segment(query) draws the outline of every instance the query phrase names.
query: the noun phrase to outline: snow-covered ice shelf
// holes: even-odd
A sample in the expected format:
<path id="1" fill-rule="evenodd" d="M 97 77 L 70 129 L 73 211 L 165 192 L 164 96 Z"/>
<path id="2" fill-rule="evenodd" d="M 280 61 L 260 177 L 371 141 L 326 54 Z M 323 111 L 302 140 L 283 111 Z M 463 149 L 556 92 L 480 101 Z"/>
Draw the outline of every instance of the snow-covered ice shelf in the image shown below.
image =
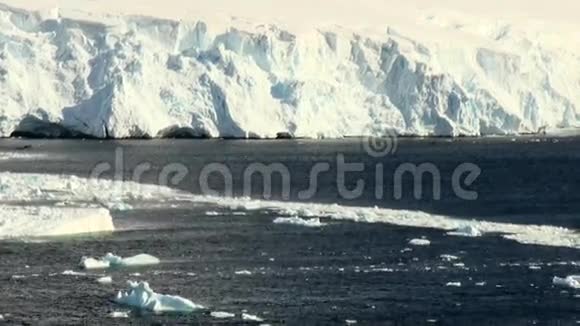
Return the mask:
<path id="1" fill-rule="evenodd" d="M 1 0 L 0 9 L 0 136 L 35 133 L 49 136 L 140 137 L 186 136 L 203 137 L 274 137 L 281 132 L 303 137 L 382 136 L 390 129 L 402 134 L 431 135 L 468 135 L 511 134 L 580 126 L 580 82 L 580 23 L 572 14 L 580 5 L 566 0 L 553 0 L 549 4 L 492 0 L 480 3 L 452 0 L 442 2 L 375 0 L 321 2 L 272 0 L 228 1 L 144 1 Z"/>

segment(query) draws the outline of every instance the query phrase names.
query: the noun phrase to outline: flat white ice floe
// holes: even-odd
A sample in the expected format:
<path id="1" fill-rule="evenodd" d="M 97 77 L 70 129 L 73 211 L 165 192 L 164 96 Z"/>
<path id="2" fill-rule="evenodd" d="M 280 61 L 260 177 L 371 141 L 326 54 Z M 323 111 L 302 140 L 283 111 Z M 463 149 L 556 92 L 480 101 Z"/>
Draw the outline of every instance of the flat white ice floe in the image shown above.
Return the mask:
<path id="1" fill-rule="evenodd" d="M 450 261 L 454 261 L 459 259 L 459 257 L 452 255 L 447 254 L 443 254 L 441 255 L 440 256 L 440 257 L 442 260 L 450 262 Z"/>
<path id="2" fill-rule="evenodd" d="M 263 319 L 255 315 L 250 314 L 246 313 L 242 313 L 242 319 L 247 321 L 251 321 L 262 322 L 263 320 Z"/>
<path id="3" fill-rule="evenodd" d="M 409 241 L 410 246 L 411 245 L 418 246 L 428 246 L 432 243 L 427 239 L 413 239 Z"/>
<path id="4" fill-rule="evenodd" d="M 218 319 L 223 319 L 234 318 L 235 316 L 235 314 L 227 312 L 217 311 L 212 311 L 210 314 L 210 316 Z"/>
<path id="5" fill-rule="evenodd" d="M 112 277 L 108 276 L 103 276 L 105 277 L 98 278 L 96 281 L 101 284 L 111 284 L 113 282 Z"/>
<path id="6" fill-rule="evenodd" d="M 115 300 L 117 303 L 141 309 L 157 312 L 192 312 L 204 308 L 203 306 L 196 304 L 189 300 L 179 296 L 160 294 L 153 291 L 147 282 L 138 282 L 128 281 L 129 291 L 119 291 Z"/>
<path id="7" fill-rule="evenodd" d="M 560 128 L 579 126 L 580 89 L 579 44 L 578 20 L 571 15 L 580 6 L 570 0 L 539 1 L 535 4 L 521 0 L 472 2 L 453 0 L 442 2 L 380 0 L 340 1 L 330 6 L 314 6 L 308 0 L 286 1 L 196 1 L 191 3 L 175 0 L 169 2 L 64 0 L 56 2 L 25 0 L 4 0 L 0 10 L 0 38 L 3 51 L 0 66 L 0 136 L 45 129 L 43 133 L 60 135 L 69 130 L 98 137 L 158 137 L 179 133 L 195 136 L 274 137 L 279 132 L 308 137 L 337 137 L 355 135 L 384 135 L 387 128 L 406 134 L 469 135 L 535 132 L 543 127 Z M 532 10 L 534 18 L 520 19 Z"/>
<path id="8" fill-rule="evenodd" d="M 13 238 L 55 236 L 114 231 L 113 221 L 107 207 L 120 209 L 119 204 L 129 200 L 139 202 L 161 201 L 168 200 L 179 200 L 181 193 L 166 187 L 147 185 L 130 182 L 96 179 L 86 179 L 73 176 L 63 176 L 40 174 L 32 174 L 10 173 L 2 172 L 0 176 L 0 202 L 7 203 L 0 205 L 0 238 Z M 55 202 L 53 206 L 46 203 Z M 127 205 L 122 209 L 130 209 Z"/>
<path id="9" fill-rule="evenodd" d="M 121 311 L 114 311 L 109 314 L 110 319 L 111 318 L 129 318 L 129 312 Z"/>
<path id="10" fill-rule="evenodd" d="M 580 275 L 572 275 L 564 278 L 556 277 L 553 278 L 553 284 L 559 286 L 567 287 L 575 289 L 580 289 Z"/>
<path id="11" fill-rule="evenodd" d="M 109 253 L 99 259 L 97 259 L 90 257 L 82 257 L 81 259 L 80 266 L 85 269 L 105 269 L 111 267 L 131 267 L 153 265 L 159 264 L 161 262 L 158 258 L 148 254 L 140 254 L 133 256 L 124 258 L 113 254 Z"/>
<path id="12" fill-rule="evenodd" d="M 239 270 L 234 272 L 237 275 L 252 275 L 252 272 L 247 270 Z"/>
<path id="13" fill-rule="evenodd" d="M 298 217 L 277 217 L 273 222 L 273 223 L 278 224 L 286 224 L 302 226 L 309 227 L 321 227 L 325 225 L 325 224 L 320 221 L 320 218 L 314 218 L 306 219 Z"/>
<path id="14" fill-rule="evenodd" d="M 450 282 L 446 283 L 446 286 L 449 287 L 461 287 L 462 285 L 462 283 L 460 282 Z"/>
<path id="15" fill-rule="evenodd" d="M 65 207 L 43 206 L 0 205 L 0 238 L 48 237 L 107 232 L 115 231 L 111 215 L 107 209 L 96 207 L 98 208 Z"/>

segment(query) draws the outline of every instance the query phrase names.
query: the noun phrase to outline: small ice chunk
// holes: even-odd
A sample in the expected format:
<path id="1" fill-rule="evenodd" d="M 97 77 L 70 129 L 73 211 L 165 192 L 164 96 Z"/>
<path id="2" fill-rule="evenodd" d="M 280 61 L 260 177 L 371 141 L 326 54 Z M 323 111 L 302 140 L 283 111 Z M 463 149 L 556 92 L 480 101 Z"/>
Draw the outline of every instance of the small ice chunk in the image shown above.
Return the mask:
<path id="1" fill-rule="evenodd" d="M 103 258 L 97 259 L 90 257 L 83 257 L 81 260 L 80 266 L 86 269 L 105 269 L 111 267 L 125 267 L 138 266 L 155 265 L 160 263 L 159 259 L 151 255 L 145 254 L 141 254 L 134 256 L 125 258 L 115 255 L 111 253 L 106 254 Z"/>
<path id="2" fill-rule="evenodd" d="M 91 257 L 82 257 L 79 265 L 84 269 L 90 270 L 91 269 L 105 269 L 110 267 L 110 263 L 108 261 L 100 260 L 95 259 Z"/>
<path id="3" fill-rule="evenodd" d="M 70 276 L 84 276 L 88 275 L 86 273 L 78 272 L 70 270 L 66 270 L 61 273 L 61 275 Z"/>
<path id="4" fill-rule="evenodd" d="M 155 312 L 191 312 L 203 308 L 203 306 L 196 304 L 189 300 L 179 296 L 159 294 L 153 291 L 147 282 L 138 282 L 128 281 L 129 291 L 119 291 L 115 300 L 117 303 L 130 306 Z"/>
<path id="5" fill-rule="evenodd" d="M 4 318 L 2 314 L 0 314 L 0 321 L 4 320 Z"/>
<path id="6" fill-rule="evenodd" d="M 244 320 L 251 321 L 262 322 L 263 320 L 263 319 L 255 315 L 253 315 L 246 313 L 242 313 L 242 319 Z"/>
<path id="7" fill-rule="evenodd" d="M 226 312 L 218 311 L 214 311 L 216 312 L 211 312 L 210 315 L 215 318 L 221 319 L 234 318 L 235 316 L 235 314 Z"/>
<path id="8" fill-rule="evenodd" d="M 152 265 L 156 265 L 160 263 L 160 261 L 158 258 L 148 254 L 141 254 L 130 257 L 124 258 L 108 253 L 103 259 L 110 262 L 111 266 L 120 267 L 141 266 Z"/>
<path id="9" fill-rule="evenodd" d="M 559 286 L 567 287 L 575 289 L 580 289 L 580 275 L 572 275 L 570 276 L 565 277 L 567 278 L 554 277 L 553 280 L 553 284 Z"/>
<path id="10" fill-rule="evenodd" d="M 427 239 L 413 239 L 409 241 L 410 246 L 411 245 L 418 246 L 428 246 L 432 243 Z"/>
<path id="11" fill-rule="evenodd" d="M 204 214 L 207 216 L 218 216 L 223 215 L 218 212 L 214 211 L 213 211 L 209 211 Z"/>
<path id="12" fill-rule="evenodd" d="M 458 260 L 459 258 L 459 257 L 452 255 L 446 254 L 442 254 L 444 255 L 440 255 L 440 258 L 443 260 L 448 262 Z"/>
<path id="13" fill-rule="evenodd" d="M 109 314 L 110 319 L 111 318 L 129 318 L 129 312 L 121 311 L 114 311 Z"/>
<path id="14" fill-rule="evenodd" d="M 449 282 L 445 285 L 448 287 L 461 287 L 462 285 L 462 283 L 460 282 Z"/>
<path id="15" fill-rule="evenodd" d="M 319 218 L 305 219 L 298 217 L 279 217 L 274 220 L 273 223 L 278 224 L 286 224 L 302 226 L 309 227 L 321 227 L 325 225 L 325 224 L 321 222 Z"/>
<path id="16" fill-rule="evenodd" d="M 103 276 L 105 277 L 102 277 L 98 279 L 97 280 L 98 283 L 103 284 L 111 284 L 113 282 L 112 277 L 108 276 Z"/>
<path id="17" fill-rule="evenodd" d="M 459 228 L 454 231 L 447 232 L 448 235 L 456 236 L 471 237 L 479 237 L 483 235 L 483 233 L 473 225 L 466 225 Z"/>
<path id="18" fill-rule="evenodd" d="M 235 274 L 238 275 L 252 275 L 252 272 L 247 270 L 238 270 L 240 271 L 235 271 Z"/>
<path id="19" fill-rule="evenodd" d="M 348 325 L 352 325 L 357 324 L 357 320 L 345 320 L 345 323 Z"/>

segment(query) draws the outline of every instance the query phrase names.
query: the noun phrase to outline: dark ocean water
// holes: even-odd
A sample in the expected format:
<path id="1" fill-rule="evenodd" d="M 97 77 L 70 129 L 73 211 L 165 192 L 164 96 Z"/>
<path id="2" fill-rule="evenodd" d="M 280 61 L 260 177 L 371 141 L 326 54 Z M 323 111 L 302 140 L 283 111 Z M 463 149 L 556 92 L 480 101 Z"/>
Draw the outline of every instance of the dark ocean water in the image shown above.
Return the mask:
<path id="1" fill-rule="evenodd" d="M 243 215 L 218 207 L 199 205 L 113 212 L 116 227 L 121 231 L 96 237 L 57 239 L 47 242 L 0 242 L 0 311 L 8 324 L 50 325 L 175 324 L 240 324 L 242 311 L 262 317 L 267 324 L 346 324 L 348 320 L 364 324 L 409 325 L 435 324 L 446 325 L 577 325 L 580 320 L 580 291 L 552 286 L 552 277 L 580 274 L 580 251 L 573 249 L 524 245 L 492 235 L 476 238 L 450 237 L 442 231 L 389 225 L 328 221 L 320 228 L 273 224 L 273 212 L 257 211 Z M 3 140 L 0 144 L 0 151 L 47 154 L 35 160 L 0 161 L 2 171 L 87 175 L 100 162 L 115 164 L 115 152 L 122 152 L 121 177 L 130 180 L 136 165 L 149 161 L 152 169 L 139 181 L 154 184 L 163 168 L 171 163 L 181 163 L 189 169 L 186 177 L 174 187 L 199 194 L 199 174 L 208 163 L 223 163 L 232 171 L 234 195 L 242 195 L 244 170 L 252 163 L 283 163 L 291 173 L 291 201 L 298 201 L 298 192 L 309 187 L 311 166 L 327 161 L 331 171 L 321 176 L 313 202 L 411 209 L 466 218 L 475 218 L 523 224 L 544 224 L 580 228 L 580 139 L 499 139 L 418 140 L 401 139 L 396 153 L 380 158 L 368 156 L 359 140 L 331 141 L 128 141 L 124 142 Z M 372 185 L 376 164 L 383 164 L 385 185 L 391 183 L 394 171 L 403 163 L 433 163 L 441 173 L 441 200 L 436 200 L 428 193 L 420 200 L 413 199 L 413 179 L 404 179 L 402 200 L 396 200 L 387 185 L 384 198 L 377 200 L 372 186 L 356 199 L 342 199 L 336 185 L 336 155 L 343 155 L 348 162 L 362 162 L 367 170 L 347 176 L 346 183 L 351 189 L 359 178 Z M 111 300 L 128 280 L 147 280 L 157 292 L 181 295 L 209 308 L 192 314 L 151 314 L 132 310 L 130 319 L 113 319 L 107 316 L 112 311 L 129 311 Z M 145 268 L 106 271 L 115 281 L 110 286 L 96 283 L 98 275 L 60 275 L 63 271 L 75 269 L 82 255 L 98 256 L 109 252 L 125 256 L 145 252 L 162 258 L 162 264 Z M 468 161 L 481 167 L 481 175 L 469 189 L 478 191 L 478 199 L 470 202 L 456 197 L 450 184 L 454 168 Z M 408 240 L 424 236 L 432 241 L 428 247 L 411 247 Z M 237 318 L 221 320 L 211 317 L 209 311 L 235 312 Z M 282 183 L 274 178 L 273 199 L 281 198 Z M 209 179 L 212 189 L 223 190 L 222 179 Z M 445 261 L 440 255 L 457 255 L 456 261 Z M 263 189 L 255 187 L 252 196 L 260 198 Z M 424 180 L 425 189 L 430 189 L 432 180 Z M 206 211 L 218 211 L 218 216 L 207 216 Z M 235 271 L 249 271 L 251 275 L 240 275 Z M 459 281 L 462 287 L 446 286 Z"/>

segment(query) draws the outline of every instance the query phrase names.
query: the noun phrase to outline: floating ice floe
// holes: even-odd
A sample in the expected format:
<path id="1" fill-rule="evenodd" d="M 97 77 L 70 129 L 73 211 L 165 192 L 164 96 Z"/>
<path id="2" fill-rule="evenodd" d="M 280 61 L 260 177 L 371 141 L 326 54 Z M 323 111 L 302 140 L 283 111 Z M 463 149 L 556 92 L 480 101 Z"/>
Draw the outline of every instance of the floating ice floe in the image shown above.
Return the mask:
<path id="1" fill-rule="evenodd" d="M 217 311 L 212 311 L 210 314 L 210 316 L 218 319 L 223 319 L 234 318 L 235 316 L 235 314 L 227 312 Z"/>
<path id="2" fill-rule="evenodd" d="M 325 224 L 321 222 L 319 218 L 304 219 L 299 217 L 278 217 L 280 218 L 276 218 L 273 222 L 276 224 L 286 224 L 303 226 L 308 227 L 321 227 L 325 225 Z"/>
<path id="3" fill-rule="evenodd" d="M 454 231 L 447 232 L 448 235 L 456 236 L 471 237 L 479 237 L 483 235 L 483 233 L 473 225 L 466 225 L 459 228 Z"/>
<path id="4" fill-rule="evenodd" d="M 246 313 L 242 313 L 242 319 L 248 321 L 262 322 L 263 320 L 263 319 L 255 315 L 253 315 Z"/>
<path id="5" fill-rule="evenodd" d="M 1 172 L 0 177 L 0 202 L 17 204 L 0 204 L 0 238 L 49 237 L 114 231 L 114 225 L 108 207 L 119 209 L 129 209 L 128 205 L 123 203 L 129 200 L 140 203 L 155 201 L 177 200 L 181 198 L 181 192 L 160 186 L 146 185 L 130 182 L 99 179 L 85 179 L 74 176 L 62 176 L 43 174 L 33 174 Z M 53 201 L 54 205 L 46 204 Z"/>
<path id="6" fill-rule="evenodd" d="M 460 282 L 450 282 L 446 283 L 446 286 L 449 287 L 461 287 L 462 285 L 462 283 Z"/>
<path id="7" fill-rule="evenodd" d="M 580 275 L 572 275 L 564 278 L 556 277 L 553 278 L 553 284 L 559 286 L 567 287 L 575 289 L 580 289 Z"/>
<path id="8" fill-rule="evenodd" d="M 114 311 L 109 314 L 110 319 L 111 318 L 129 318 L 129 312 L 121 311 Z"/>
<path id="9" fill-rule="evenodd" d="M 36 206 L 0 205 L 0 238 L 50 237 L 104 232 L 110 232 L 114 230 L 112 218 L 107 209 L 99 208 Z"/>
<path id="10" fill-rule="evenodd" d="M 108 276 L 103 277 L 99 278 L 96 281 L 101 284 L 111 284 L 113 282 L 112 277 Z"/>
<path id="11" fill-rule="evenodd" d="M 141 309 L 157 312 L 190 312 L 205 308 L 203 306 L 196 304 L 189 300 L 179 296 L 171 295 L 159 294 L 153 291 L 147 282 L 138 282 L 128 281 L 129 289 L 128 291 L 119 291 L 115 300 L 117 303 Z"/>
<path id="12" fill-rule="evenodd" d="M 240 271 L 235 271 L 235 274 L 238 275 L 252 275 L 252 272 L 247 270 L 238 270 Z"/>
<path id="13" fill-rule="evenodd" d="M 82 257 L 81 259 L 80 266 L 85 269 L 105 269 L 111 267 L 131 267 L 152 265 L 156 265 L 160 263 L 160 261 L 158 258 L 148 254 L 140 254 L 133 256 L 125 258 L 109 253 L 99 259 L 97 259 L 90 257 Z"/>
<path id="14" fill-rule="evenodd" d="M 447 254 L 443 254 L 439 256 L 441 257 L 440 258 L 445 261 L 454 261 L 459 259 L 459 257 L 452 255 Z"/>
<path id="15" fill-rule="evenodd" d="M 87 274 L 86 273 L 78 272 L 71 270 L 66 270 L 61 273 L 61 275 L 70 276 L 87 276 Z"/>
<path id="16" fill-rule="evenodd" d="M 413 239 L 409 241 L 409 244 L 415 246 L 428 246 L 432 243 L 427 239 Z"/>

